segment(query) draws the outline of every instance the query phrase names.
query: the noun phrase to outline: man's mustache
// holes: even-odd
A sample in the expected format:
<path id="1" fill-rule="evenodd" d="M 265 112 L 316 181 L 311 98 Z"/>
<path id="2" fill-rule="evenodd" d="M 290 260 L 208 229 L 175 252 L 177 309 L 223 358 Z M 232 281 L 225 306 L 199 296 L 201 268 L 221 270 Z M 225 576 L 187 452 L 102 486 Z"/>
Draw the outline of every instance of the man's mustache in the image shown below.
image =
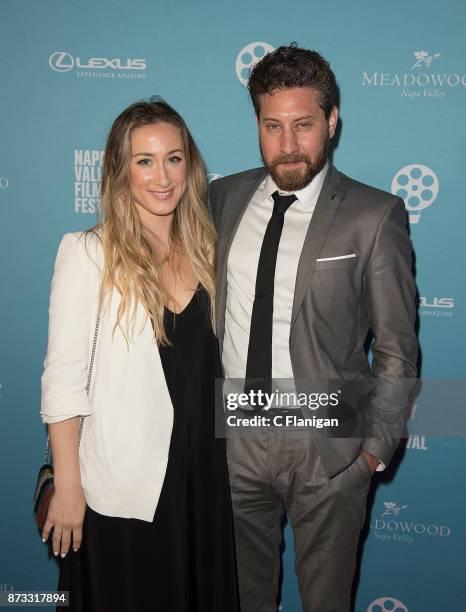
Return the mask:
<path id="1" fill-rule="evenodd" d="M 302 154 L 296 153 L 289 155 L 282 155 L 274 159 L 270 164 L 273 169 L 280 164 L 289 163 L 296 163 L 303 162 L 310 166 L 311 162 L 309 156 Z"/>

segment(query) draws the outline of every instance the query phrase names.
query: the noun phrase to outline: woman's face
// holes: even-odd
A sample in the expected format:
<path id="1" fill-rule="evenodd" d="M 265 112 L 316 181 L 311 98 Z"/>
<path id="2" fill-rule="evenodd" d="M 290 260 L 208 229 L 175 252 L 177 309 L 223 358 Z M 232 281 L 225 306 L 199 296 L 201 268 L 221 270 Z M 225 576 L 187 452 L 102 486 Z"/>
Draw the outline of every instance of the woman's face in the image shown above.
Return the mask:
<path id="1" fill-rule="evenodd" d="M 166 217 L 173 214 L 186 188 L 186 161 L 181 133 L 177 127 L 169 123 L 161 122 L 140 127 L 133 130 L 131 138 L 130 191 L 142 221 L 153 223 L 157 217 Z"/>

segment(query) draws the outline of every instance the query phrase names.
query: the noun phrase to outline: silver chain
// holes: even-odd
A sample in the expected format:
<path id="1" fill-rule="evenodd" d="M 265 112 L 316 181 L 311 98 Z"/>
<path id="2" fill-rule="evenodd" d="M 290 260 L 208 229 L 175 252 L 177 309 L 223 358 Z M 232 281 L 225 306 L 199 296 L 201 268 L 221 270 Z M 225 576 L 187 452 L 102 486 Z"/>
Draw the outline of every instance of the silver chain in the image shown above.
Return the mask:
<path id="1" fill-rule="evenodd" d="M 85 388 L 87 396 L 89 395 L 92 373 L 94 362 L 96 349 L 102 309 L 102 304 L 99 304 L 97 316 L 96 324 L 91 353 L 89 364 L 88 371 L 87 383 Z M 44 462 L 46 465 L 49 461 L 50 449 L 50 435 L 48 434 L 47 436 L 45 453 L 44 458 Z M 80 424 L 78 436 L 78 445 L 79 447 L 82 435 L 84 421 L 84 417 L 80 415 Z"/>

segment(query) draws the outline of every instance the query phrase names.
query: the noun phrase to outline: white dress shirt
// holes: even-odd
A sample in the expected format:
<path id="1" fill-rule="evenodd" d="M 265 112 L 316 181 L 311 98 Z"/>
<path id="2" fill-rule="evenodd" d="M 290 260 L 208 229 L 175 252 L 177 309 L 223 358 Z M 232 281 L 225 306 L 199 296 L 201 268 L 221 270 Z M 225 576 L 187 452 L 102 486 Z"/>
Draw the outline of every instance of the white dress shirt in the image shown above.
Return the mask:
<path id="1" fill-rule="evenodd" d="M 225 319 L 225 332 L 222 356 L 227 386 L 230 390 L 238 392 L 233 379 L 245 379 L 251 319 L 259 257 L 264 235 L 273 210 L 272 194 L 278 190 L 280 194 L 290 194 L 279 190 L 269 174 L 259 186 L 252 198 L 241 220 L 231 246 L 227 264 L 227 295 Z M 278 249 L 274 285 L 272 345 L 272 377 L 282 390 L 291 391 L 294 386 L 289 344 L 292 310 L 298 265 L 307 232 L 328 168 L 328 162 L 324 167 L 304 189 L 292 193 L 298 198 L 289 208 L 285 214 L 284 225 Z M 382 471 L 386 466 L 380 461 L 377 471 Z"/>
<path id="2" fill-rule="evenodd" d="M 273 202 L 272 195 L 278 188 L 269 174 L 259 186 L 246 209 L 239 225 L 231 246 L 227 266 L 227 297 L 225 319 L 225 333 L 223 347 L 223 362 L 226 379 L 245 379 L 251 319 L 259 257 L 265 231 L 273 211 Z M 298 264 L 310 221 L 328 169 L 328 163 L 324 167 L 304 189 L 294 192 L 297 198 L 286 212 L 277 257 L 274 286 L 272 350 L 272 379 L 293 379 L 293 374 L 289 348 L 289 341 L 292 310 Z M 279 190 L 280 194 L 290 194 Z"/>

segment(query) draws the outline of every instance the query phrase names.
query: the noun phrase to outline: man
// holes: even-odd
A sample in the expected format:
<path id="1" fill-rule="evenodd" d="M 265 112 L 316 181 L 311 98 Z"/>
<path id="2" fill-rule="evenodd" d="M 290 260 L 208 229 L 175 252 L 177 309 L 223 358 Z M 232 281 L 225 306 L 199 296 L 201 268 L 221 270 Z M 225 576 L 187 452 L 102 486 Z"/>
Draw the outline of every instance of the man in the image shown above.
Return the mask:
<path id="1" fill-rule="evenodd" d="M 272 389 L 270 380 L 315 380 L 363 382 L 349 393 L 349 404 L 356 413 L 365 407 L 371 424 L 351 437 L 315 437 L 277 427 L 266 427 L 251 436 L 235 436 L 227 442 L 234 515 L 242 612 L 275 611 L 280 564 L 281 522 L 286 511 L 293 529 L 297 573 L 303 609 L 308 612 L 342 612 L 349 611 L 359 532 L 364 522 L 366 501 L 372 473 L 387 466 L 397 446 L 406 395 L 401 382 L 416 376 L 415 288 L 411 270 L 411 249 L 402 199 L 348 179 L 328 162 L 328 149 L 338 124 L 338 89 L 328 62 L 317 53 L 291 45 L 276 49 L 253 68 L 248 85 L 258 122 L 260 148 L 265 168 L 247 171 L 215 181 L 211 184 L 210 203 L 218 233 L 217 270 L 218 285 L 216 310 L 219 339 L 226 379 L 246 379 L 246 390 Z M 373 333 L 372 362 L 369 366 L 365 345 L 369 331 Z"/>

